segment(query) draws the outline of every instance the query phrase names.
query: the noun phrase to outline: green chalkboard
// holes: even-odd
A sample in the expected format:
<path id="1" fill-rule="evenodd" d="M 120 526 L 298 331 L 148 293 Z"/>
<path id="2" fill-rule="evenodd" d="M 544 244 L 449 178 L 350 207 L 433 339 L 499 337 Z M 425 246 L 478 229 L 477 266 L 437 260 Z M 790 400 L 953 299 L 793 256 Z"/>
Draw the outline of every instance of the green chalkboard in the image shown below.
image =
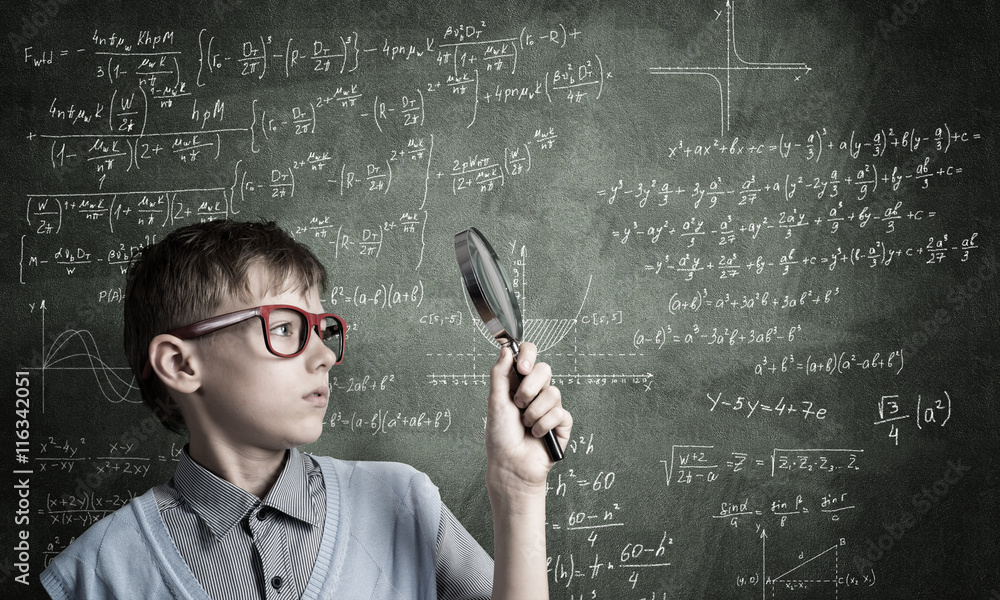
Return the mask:
<path id="1" fill-rule="evenodd" d="M 121 348 L 123 270 L 133 252 L 183 224 L 214 218 L 275 220 L 316 252 L 331 273 L 324 305 L 349 323 L 348 360 L 331 370 L 332 398 L 323 435 L 309 450 L 344 458 L 407 461 L 432 476 L 448 505 L 487 550 L 493 546 L 483 447 L 486 381 L 498 349 L 477 324 L 461 283 L 451 243 L 456 232 L 474 225 L 491 240 L 511 276 L 525 315 L 526 338 L 538 345 L 575 419 L 573 441 L 550 475 L 546 522 L 551 598 L 692 599 L 998 598 L 997 364 L 997 15 L 992 3 L 937 0 L 637 2 L 297 2 L 125 3 L 54 0 L 8 5 L 2 56 L 3 191 L 4 440 L 0 578 L 3 597 L 43 597 L 37 574 L 84 528 L 170 476 L 184 440 L 163 430 L 142 405 Z"/>

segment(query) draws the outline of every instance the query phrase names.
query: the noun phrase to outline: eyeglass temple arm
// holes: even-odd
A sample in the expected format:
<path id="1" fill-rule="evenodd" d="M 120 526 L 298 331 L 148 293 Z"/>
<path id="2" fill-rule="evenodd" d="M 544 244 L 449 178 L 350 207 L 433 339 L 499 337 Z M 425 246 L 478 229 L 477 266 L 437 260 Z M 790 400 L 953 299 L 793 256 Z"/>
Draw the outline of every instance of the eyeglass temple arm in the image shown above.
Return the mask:
<path id="1" fill-rule="evenodd" d="M 205 319 L 168 333 L 180 339 L 192 339 L 249 319 L 261 315 L 260 307 L 256 307 Z M 152 364 L 148 357 L 140 377 L 144 380 L 148 379 L 152 374 Z"/>
<path id="2" fill-rule="evenodd" d="M 181 328 L 171 332 L 169 334 L 182 339 L 190 339 L 195 338 L 249 319 L 261 315 L 260 307 L 248 309 L 234 312 L 206 319 Z"/>

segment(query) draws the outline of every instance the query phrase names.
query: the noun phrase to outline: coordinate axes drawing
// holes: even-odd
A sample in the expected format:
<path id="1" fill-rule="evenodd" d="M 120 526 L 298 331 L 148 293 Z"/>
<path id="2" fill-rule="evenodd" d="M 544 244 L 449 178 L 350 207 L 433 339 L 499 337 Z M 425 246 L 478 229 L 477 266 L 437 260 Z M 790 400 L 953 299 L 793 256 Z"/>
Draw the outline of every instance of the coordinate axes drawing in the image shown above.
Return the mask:
<path id="1" fill-rule="evenodd" d="M 734 2 L 730 0 L 726 4 L 725 16 L 726 20 L 726 40 L 725 65 L 651 67 L 648 72 L 653 75 L 690 75 L 711 77 L 717 85 L 719 92 L 720 114 L 720 136 L 729 132 L 731 123 L 731 102 L 732 76 L 734 72 L 745 71 L 783 71 L 795 73 L 796 82 L 812 70 L 805 62 L 754 62 L 745 60 L 741 57 L 736 43 Z M 723 16 L 719 11 L 718 16 Z"/>

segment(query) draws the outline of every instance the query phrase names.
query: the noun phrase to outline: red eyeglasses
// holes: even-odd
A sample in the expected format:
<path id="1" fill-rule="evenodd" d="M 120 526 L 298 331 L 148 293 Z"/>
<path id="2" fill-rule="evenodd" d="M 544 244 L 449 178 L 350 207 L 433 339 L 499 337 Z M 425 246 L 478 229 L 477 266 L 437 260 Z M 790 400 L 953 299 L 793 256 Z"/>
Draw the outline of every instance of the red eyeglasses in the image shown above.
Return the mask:
<path id="1" fill-rule="evenodd" d="M 266 305 L 232 312 L 202 320 L 168 333 L 181 339 L 194 339 L 253 318 L 260 318 L 266 346 L 269 352 L 279 357 L 290 358 L 301 354 L 307 346 L 311 331 L 315 329 L 320 338 L 327 347 L 333 351 L 336 357 L 334 364 L 340 364 L 343 359 L 345 347 L 345 323 L 341 317 L 332 313 L 311 313 L 290 305 Z M 151 364 L 148 359 L 141 375 L 142 379 L 148 379 L 152 373 Z"/>

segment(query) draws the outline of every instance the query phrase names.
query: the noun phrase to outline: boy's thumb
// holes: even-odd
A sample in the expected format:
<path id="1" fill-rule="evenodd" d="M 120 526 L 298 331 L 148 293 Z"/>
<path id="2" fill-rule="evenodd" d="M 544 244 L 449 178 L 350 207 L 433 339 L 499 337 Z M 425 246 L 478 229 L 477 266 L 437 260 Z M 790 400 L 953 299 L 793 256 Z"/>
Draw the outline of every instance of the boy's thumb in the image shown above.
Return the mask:
<path id="1" fill-rule="evenodd" d="M 490 377 L 491 399 L 496 398 L 509 398 L 510 394 L 510 380 L 509 375 L 513 367 L 513 353 L 509 347 L 502 347 L 497 361 L 491 369 Z"/>

